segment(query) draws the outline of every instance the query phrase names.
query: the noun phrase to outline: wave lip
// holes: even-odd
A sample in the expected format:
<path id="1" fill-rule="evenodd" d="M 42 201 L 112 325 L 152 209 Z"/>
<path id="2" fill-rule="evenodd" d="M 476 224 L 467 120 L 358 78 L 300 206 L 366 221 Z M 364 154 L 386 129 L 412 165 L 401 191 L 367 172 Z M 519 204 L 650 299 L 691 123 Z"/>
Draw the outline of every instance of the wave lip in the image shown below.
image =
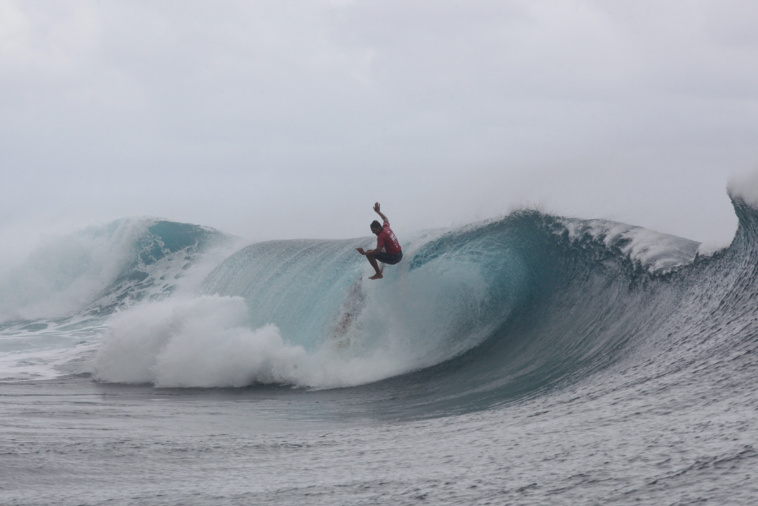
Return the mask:
<path id="1" fill-rule="evenodd" d="M 668 234 L 661 233 L 640 227 L 604 220 L 588 220 L 568 219 L 564 218 L 560 220 L 573 240 L 581 241 L 584 236 L 602 242 L 607 248 L 618 250 L 634 262 L 650 272 L 670 270 L 677 267 L 691 263 L 697 255 L 700 244 L 691 240 Z"/>

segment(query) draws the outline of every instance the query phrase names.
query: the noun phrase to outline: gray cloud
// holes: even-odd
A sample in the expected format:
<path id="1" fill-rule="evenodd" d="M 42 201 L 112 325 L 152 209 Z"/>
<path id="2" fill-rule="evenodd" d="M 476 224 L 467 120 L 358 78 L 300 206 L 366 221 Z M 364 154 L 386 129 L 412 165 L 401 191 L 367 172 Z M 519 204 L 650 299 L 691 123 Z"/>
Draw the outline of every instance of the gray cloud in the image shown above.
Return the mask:
<path id="1" fill-rule="evenodd" d="M 251 238 L 300 237 L 347 237 L 365 235 L 373 201 L 382 201 L 398 232 L 456 224 L 497 215 L 522 204 L 536 204 L 562 214 L 616 219 L 701 240 L 727 242 L 736 224 L 724 189 L 730 173 L 756 166 L 758 124 L 758 38 L 750 20 L 758 19 L 758 8 L 751 2 L 550 2 L 476 0 L 469 2 L 236 1 L 220 2 L 2 2 L 0 20 L 0 166 L 6 183 L 0 191 L 0 230 L 17 231 L 24 225 L 53 227 L 137 215 L 155 215 L 213 226 Z"/>

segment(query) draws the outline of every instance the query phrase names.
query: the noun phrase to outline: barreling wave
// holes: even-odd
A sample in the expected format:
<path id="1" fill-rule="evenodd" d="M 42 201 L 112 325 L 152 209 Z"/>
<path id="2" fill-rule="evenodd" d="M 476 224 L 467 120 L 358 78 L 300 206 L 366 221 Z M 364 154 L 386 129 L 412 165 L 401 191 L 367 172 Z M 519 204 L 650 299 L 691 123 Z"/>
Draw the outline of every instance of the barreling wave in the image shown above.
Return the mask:
<path id="1" fill-rule="evenodd" d="M 370 268 L 354 247 L 371 245 L 371 239 L 269 241 L 248 246 L 216 264 L 197 292 L 177 292 L 172 279 L 204 257 L 205 244 L 223 239 L 219 233 L 201 227 L 153 221 L 142 223 L 137 234 L 117 232 L 123 224 L 112 224 L 106 244 L 129 244 L 117 265 L 100 278 L 100 285 L 79 303 L 79 311 L 108 314 L 107 330 L 91 367 L 96 380 L 107 382 L 147 383 L 162 387 L 238 387 L 271 384 L 320 389 L 338 387 L 395 393 L 384 397 L 407 399 L 382 408 L 423 414 L 480 409 L 590 380 L 606 373 L 623 379 L 625 370 L 643 367 L 652 374 L 663 375 L 682 370 L 711 370 L 707 365 L 732 356 L 736 350 L 752 351 L 756 326 L 753 301 L 756 295 L 758 212 L 738 196 L 732 196 L 740 227 L 731 246 L 708 256 L 699 256 L 696 242 L 614 222 L 571 219 L 528 210 L 455 229 L 429 232 L 404 239 L 404 261 L 386 269 L 382 281 L 369 281 Z"/>
<path id="2" fill-rule="evenodd" d="M 369 268 L 354 247 L 371 245 L 368 239 L 336 241 L 273 241 L 250 245 L 225 260 L 205 279 L 202 298 L 166 300 L 164 308 L 137 308 L 133 314 L 120 316 L 98 359 L 96 377 L 108 381 L 146 382 L 168 387 L 219 387 L 271 383 L 317 388 L 351 387 L 383 380 L 435 391 L 419 404 L 451 403 L 460 407 L 500 402 L 550 386 L 577 380 L 620 360 L 644 336 L 654 335 L 675 310 L 676 292 L 685 292 L 682 272 L 694 263 L 698 243 L 608 221 L 560 218 L 534 211 L 521 211 L 505 217 L 452 230 L 429 232 L 406 241 L 404 261 L 385 270 L 385 278 L 377 283 L 364 278 Z M 113 349 L 122 352 L 135 342 L 133 358 L 119 368 Z"/>

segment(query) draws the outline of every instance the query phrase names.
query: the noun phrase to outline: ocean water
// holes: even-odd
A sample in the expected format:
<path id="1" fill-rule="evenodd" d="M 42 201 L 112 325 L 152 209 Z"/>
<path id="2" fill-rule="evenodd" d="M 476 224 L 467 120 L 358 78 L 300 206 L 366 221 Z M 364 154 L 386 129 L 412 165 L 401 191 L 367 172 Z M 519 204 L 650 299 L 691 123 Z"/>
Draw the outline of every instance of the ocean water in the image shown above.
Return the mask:
<path id="1" fill-rule="evenodd" d="M 148 219 L 124 219 L 50 241 L 0 276 L 0 504 L 752 504 L 758 501 L 758 353 L 758 207 L 750 198 L 731 192 L 739 226 L 731 246 L 704 255 L 696 242 L 620 223 L 555 216 L 529 210 L 452 229 L 430 231 L 402 238 L 405 258 L 379 281 L 369 281 L 370 267 L 354 248 L 371 245 L 371 239 L 277 241 L 247 244 L 208 227 Z"/>

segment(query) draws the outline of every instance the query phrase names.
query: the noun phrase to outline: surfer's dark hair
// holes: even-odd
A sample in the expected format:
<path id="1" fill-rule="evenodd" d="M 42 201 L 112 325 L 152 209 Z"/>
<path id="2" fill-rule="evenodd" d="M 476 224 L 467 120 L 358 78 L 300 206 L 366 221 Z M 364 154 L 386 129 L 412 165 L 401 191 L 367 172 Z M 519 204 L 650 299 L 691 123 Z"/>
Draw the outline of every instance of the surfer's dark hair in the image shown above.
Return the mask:
<path id="1" fill-rule="evenodd" d="M 376 220 L 374 220 L 371 224 L 370 226 L 373 231 L 374 228 L 378 228 L 381 229 L 382 227 L 382 225 Z"/>

